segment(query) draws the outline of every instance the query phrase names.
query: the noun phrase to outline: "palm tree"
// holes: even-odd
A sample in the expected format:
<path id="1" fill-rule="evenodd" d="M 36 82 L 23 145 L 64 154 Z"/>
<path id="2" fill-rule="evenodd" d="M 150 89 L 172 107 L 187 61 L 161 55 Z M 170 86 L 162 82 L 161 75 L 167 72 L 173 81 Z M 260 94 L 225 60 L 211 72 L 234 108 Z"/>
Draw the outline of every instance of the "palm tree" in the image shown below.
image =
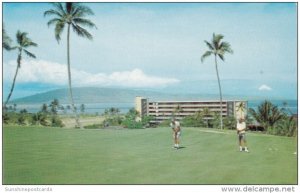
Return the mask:
<path id="1" fill-rule="evenodd" d="M 47 104 L 43 104 L 41 108 L 41 111 L 39 112 L 46 114 L 48 113 L 48 108 Z"/>
<path id="2" fill-rule="evenodd" d="M 54 9 L 51 9 L 44 12 L 44 16 L 51 16 L 55 17 L 48 21 L 48 26 L 55 25 L 55 37 L 58 42 L 58 44 L 61 39 L 61 35 L 66 25 L 67 27 L 67 67 L 68 75 L 69 95 L 69 99 L 71 103 L 73 112 L 75 113 L 76 127 L 84 128 L 80 124 L 78 115 L 74 104 L 72 88 L 70 58 L 70 29 L 72 28 L 75 33 L 79 36 L 92 40 L 92 36 L 87 30 L 82 27 L 96 28 L 95 24 L 89 20 L 85 18 L 88 15 L 94 15 L 91 9 L 78 3 L 67 2 L 63 4 L 61 3 L 53 3 Z"/>
<path id="3" fill-rule="evenodd" d="M 210 49 L 204 53 L 201 58 L 201 62 L 205 61 L 204 60 L 204 59 L 213 54 L 214 55 L 216 72 L 218 81 L 219 88 L 220 102 L 220 126 L 221 130 L 223 128 L 222 113 L 222 93 L 220 80 L 219 76 L 217 60 L 217 56 L 222 60 L 224 61 L 224 54 L 227 53 L 233 53 L 233 51 L 231 48 L 230 44 L 227 42 L 221 41 L 224 37 L 224 36 L 220 34 L 216 34 L 216 36 L 213 32 L 213 37 L 211 42 L 205 41 L 204 41 L 208 47 Z"/>
<path id="4" fill-rule="evenodd" d="M 108 112 L 113 116 L 117 115 L 117 114 L 121 111 L 117 108 L 112 107 L 108 109 Z"/>
<path id="5" fill-rule="evenodd" d="M 257 122 L 261 124 L 264 128 L 265 129 L 269 129 L 267 128 L 271 127 L 277 122 L 285 117 L 285 114 L 281 111 L 279 110 L 277 106 L 273 105 L 271 102 L 266 100 L 267 101 L 265 101 L 259 105 L 257 111 L 256 111 L 250 107 L 249 112 Z"/>
<path id="6" fill-rule="evenodd" d="M 29 38 L 27 36 L 28 33 L 24 32 L 22 32 L 18 30 L 16 36 L 17 46 L 12 47 L 9 49 L 13 50 L 17 49 L 18 51 L 17 66 L 13 81 L 11 89 L 9 94 L 5 103 L 5 107 L 7 105 L 13 92 L 15 84 L 19 69 L 21 68 L 22 56 L 23 52 L 28 56 L 32 58 L 36 58 L 36 56 L 32 53 L 27 50 L 27 48 L 34 46 L 35 47 L 38 45 L 35 43 Z"/>
<path id="7" fill-rule="evenodd" d="M 246 107 L 244 102 L 239 102 L 239 104 L 237 106 L 237 112 L 240 112 L 240 118 L 245 118 L 245 116 L 243 116 L 245 111 Z"/>
<path id="8" fill-rule="evenodd" d="M 84 113 L 85 109 L 85 105 L 83 104 L 81 104 L 80 109 L 81 113 Z"/>
<path id="9" fill-rule="evenodd" d="M 59 105 L 59 100 L 58 99 L 55 99 L 50 103 L 49 107 L 51 107 L 51 110 L 52 114 L 56 115 L 58 111 Z"/>

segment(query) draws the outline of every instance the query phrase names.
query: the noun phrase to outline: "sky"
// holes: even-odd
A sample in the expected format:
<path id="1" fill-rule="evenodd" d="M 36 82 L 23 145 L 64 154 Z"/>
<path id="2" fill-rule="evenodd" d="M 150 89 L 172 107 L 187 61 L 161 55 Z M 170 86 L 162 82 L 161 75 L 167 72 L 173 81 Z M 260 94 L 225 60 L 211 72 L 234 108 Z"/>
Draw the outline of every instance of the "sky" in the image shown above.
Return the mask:
<path id="1" fill-rule="evenodd" d="M 98 87 L 115 87 L 156 90 L 168 92 L 183 93 L 218 94 L 218 88 L 213 56 L 208 58 L 202 63 L 200 59 L 202 55 L 207 49 L 204 40 L 211 41 L 213 33 L 224 35 L 224 40 L 230 43 L 234 53 L 225 55 L 225 61 L 218 60 L 219 72 L 224 95 L 259 96 L 267 98 L 280 98 L 297 99 L 297 3 L 86 3 L 93 11 L 95 15 L 87 17 L 96 24 L 97 29 L 88 29 L 93 36 L 93 41 L 78 37 L 75 33 L 71 32 L 71 62 L 73 87 L 93 86 Z M 36 55 L 36 59 L 23 58 L 21 68 L 17 78 L 17 84 L 12 98 L 17 98 L 57 88 L 67 88 L 66 45 L 66 30 L 62 35 L 59 45 L 54 36 L 54 27 L 48 27 L 47 22 L 52 17 L 44 17 L 43 13 L 53 7 L 49 3 L 3 3 L 3 21 L 8 34 L 14 41 L 17 30 L 28 32 L 28 35 L 39 47 L 28 49 Z M 8 52 L 3 51 L 3 96 L 7 95 L 11 85 L 16 66 L 17 51 Z"/>

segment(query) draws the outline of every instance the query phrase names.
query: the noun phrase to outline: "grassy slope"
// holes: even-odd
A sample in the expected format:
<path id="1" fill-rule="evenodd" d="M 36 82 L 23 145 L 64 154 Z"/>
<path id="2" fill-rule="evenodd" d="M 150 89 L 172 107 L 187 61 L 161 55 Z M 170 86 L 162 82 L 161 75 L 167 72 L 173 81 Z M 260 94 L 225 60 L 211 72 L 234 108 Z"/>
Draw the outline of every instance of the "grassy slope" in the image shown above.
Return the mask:
<path id="1" fill-rule="evenodd" d="M 4 131 L 4 184 L 297 184 L 297 156 L 292 154 L 296 149 L 296 142 L 294 138 L 281 137 L 255 134 L 247 134 L 251 153 L 237 152 L 236 134 L 230 130 L 225 133 L 213 133 L 203 132 L 195 128 L 185 128 L 182 138 L 182 144 L 185 148 L 178 150 L 172 149 L 172 143 L 171 132 L 169 128 L 161 128 L 138 130 L 85 130 L 21 127 L 5 126 Z"/>
<path id="2" fill-rule="evenodd" d="M 93 116 L 85 115 L 83 118 L 81 115 L 80 122 L 82 125 L 83 126 L 91 125 L 95 124 L 99 124 L 103 123 L 103 122 L 105 118 L 104 116 Z M 75 128 L 75 126 L 76 122 L 74 118 L 68 116 L 64 116 L 63 118 L 62 116 L 62 122 L 64 123 L 64 127 L 67 128 Z"/>

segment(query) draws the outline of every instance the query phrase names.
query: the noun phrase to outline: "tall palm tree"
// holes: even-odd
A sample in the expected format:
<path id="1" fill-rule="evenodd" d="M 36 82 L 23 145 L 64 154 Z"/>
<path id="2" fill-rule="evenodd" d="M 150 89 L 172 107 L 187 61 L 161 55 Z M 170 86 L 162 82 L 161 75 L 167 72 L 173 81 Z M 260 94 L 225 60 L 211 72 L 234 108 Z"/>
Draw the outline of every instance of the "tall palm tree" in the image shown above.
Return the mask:
<path id="1" fill-rule="evenodd" d="M 55 37 L 58 42 L 58 44 L 61 39 L 61 35 L 65 27 L 67 27 L 67 65 L 68 77 L 69 93 L 69 97 L 75 117 L 76 123 L 76 127 L 84 128 L 80 123 L 78 115 L 74 104 L 72 88 L 71 74 L 70 53 L 70 29 L 72 28 L 75 33 L 79 36 L 92 40 L 92 35 L 85 29 L 82 27 L 96 28 L 95 24 L 88 19 L 85 18 L 86 16 L 94 14 L 92 10 L 88 7 L 82 5 L 78 3 L 66 2 L 68 3 L 54 3 L 52 4 L 54 8 L 44 12 L 44 16 L 50 16 L 54 17 L 47 22 L 48 26 L 55 25 Z"/>
<path id="2" fill-rule="evenodd" d="M 22 54 L 25 53 L 28 57 L 35 58 L 37 57 L 32 53 L 27 50 L 27 48 L 34 46 L 35 47 L 38 45 L 29 38 L 27 37 L 28 33 L 24 32 L 22 32 L 18 30 L 16 36 L 17 46 L 12 47 L 9 49 L 13 50 L 17 49 L 18 51 L 17 66 L 13 81 L 11 89 L 9 94 L 5 103 L 5 107 L 7 105 L 10 99 L 13 92 L 16 80 L 16 78 L 18 74 L 18 72 L 21 67 L 22 58 Z"/>
<path id="3" fill-rule="evenodd" d="M 223 128 L 222 111 L 222 93 L 221 86 L 218 69 L 217 58 L 218 57 L 222 60 L 224 61 L 225 58 L 224 57 L 225 53 L 233 53 L 233 51 L 231 48 L 230 44 L 228 42 L 220 41 L 225 37 L 221 34 L 216 34 L 216 36 L 213 32 L 213 37 L 211 42 L 205 41 L 204 41 L 209 49 L 209 50 L 204 53 L 201 58 L 201 62 L 203 62 L 205 58 L 206 58 L 211 55 L 214 55 L 216 72 L 218 81 L 219 88 L 220 102 L 220 126 L 221 130 Z"/>

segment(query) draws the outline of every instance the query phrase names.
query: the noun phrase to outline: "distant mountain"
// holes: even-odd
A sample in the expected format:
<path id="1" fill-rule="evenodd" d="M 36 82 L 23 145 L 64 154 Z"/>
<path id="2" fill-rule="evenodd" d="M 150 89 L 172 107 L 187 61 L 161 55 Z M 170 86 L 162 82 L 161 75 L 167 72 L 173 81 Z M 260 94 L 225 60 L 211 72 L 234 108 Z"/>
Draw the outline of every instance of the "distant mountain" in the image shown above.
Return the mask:
<path id="1" fill-rule="evenodd" d="M 114 103 L 112 102 L 120 103 L 125 102 L 123 103 L 134 102 L 135 96 L 140 96 L 148 98 L 151 100 L 184 100 L 215 99 L 219 99 L 219 95 L 215 94 L 190 94 L 192 93 L 184 94 L 168 93 L 164 92 L 144 90 L 134 89 L 108 88 L 84 87 L 78 88 L 73 88 L 73 92 L 74 98 L 75 103 Z M 69 96 L 68 89 L 64 89 L 58 89 L 36 94 L 29 96 L 16 99 L 11 101 L 11 103 L 26 104 L 37 104 L 48 103 L 54 99 L 58 99 L 62 103 L 69 103 Z M 228 96 L 224 95 L 224 100 L 229 99 L 248 99 L 244 97 L 232 96 Z"/>

